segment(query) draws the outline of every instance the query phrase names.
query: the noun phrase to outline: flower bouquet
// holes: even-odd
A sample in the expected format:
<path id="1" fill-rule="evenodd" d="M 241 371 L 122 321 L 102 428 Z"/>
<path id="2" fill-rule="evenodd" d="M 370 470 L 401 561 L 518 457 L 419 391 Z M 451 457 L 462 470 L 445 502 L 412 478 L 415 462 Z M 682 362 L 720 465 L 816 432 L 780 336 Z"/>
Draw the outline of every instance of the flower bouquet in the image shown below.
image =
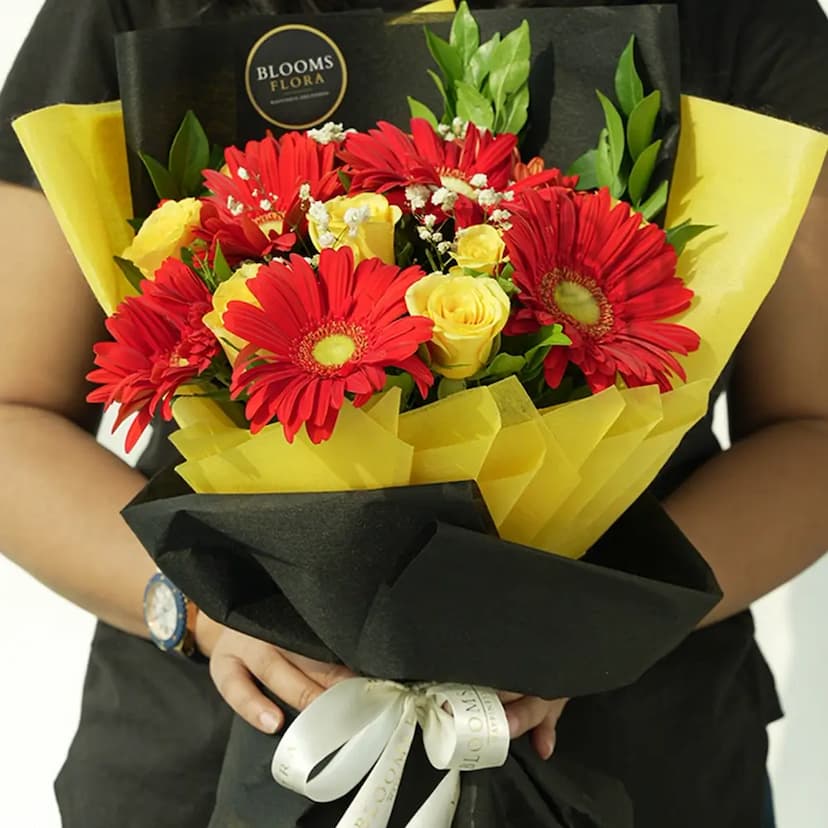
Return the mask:
<path id="1" fill-rule="evenodd" d="M 427 28 L 426 45 L 437 64 L 438 105 L 411 98 L 412 119 L 350 131 L 335 123 L 256 137 L 215 154 L 198 118 L 187 115 L 164 162 L 137 146 L 161 202 L 145 221 L 126 225 L 132 209 L 121 105 L 53 108 L 21 118 L 16 128 L 90 283 L 106 311 L 112 340 L 96 346 L 93 401 L 120 405 L 118 423 L 130 417 L 129 446 L 157 415 L 179 423 L 172 439 L 184 462 L 153 479 L 123 515 L 163 570 L 215 620 L 314 658 L 343 662 L 366 678 L 340 684 L 302 714 L 279 741 L 236 722 L 220 786 L 214 824 L 477 826 L 628 826 L 631 813 L 617 784 L 558 759 L 543 764 L 521 741 L 511 747 L 494 687 L 551 698 L 600 692 L 632 682 L 687 635 L 720 597 L 710 570 L 647 490 L 691 426 L 704 415 L 714 383 L 779 272 L 823 160 L 826 139 L 808 130 L 699 99 L 680 100 L 681 140 L 664 101 L 678 100 L 677 88 L 646 89 L 635 59 L 641 31 L 627 28 L 622 49 L 602 59 L 613 93 L 578 101 L 576 111 L 600 113 L 597 146 L 583 145 L 560 170 L 548 140 L 542 158 L 522 154 L 518 140 L 535 112 L 555 109 L 531 97 L 541 66 L 525 23 L 509 31 L 500 12 L 479 16 L 494 31 L 487 40 L 465 4 L 448 23 L 447 39 Z M 317 100 L 290 91 L 299 57 L 265 70 L 279 107 Z M 389 59 L 408 22 L 382 21 L 374 50 Z M 332 14 L 312 23 L 329 40 L 345 19 Z M 419 722 L 424 733 L 403 773 Z"/>

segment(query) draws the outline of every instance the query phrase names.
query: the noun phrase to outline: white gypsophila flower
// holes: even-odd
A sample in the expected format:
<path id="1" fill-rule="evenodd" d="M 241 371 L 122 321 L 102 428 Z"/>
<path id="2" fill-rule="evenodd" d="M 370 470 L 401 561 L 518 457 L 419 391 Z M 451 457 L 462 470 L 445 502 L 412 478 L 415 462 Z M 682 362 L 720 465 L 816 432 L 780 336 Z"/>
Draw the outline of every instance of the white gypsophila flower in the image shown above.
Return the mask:
<path id="1" fill-rule="evenodd" d="M 509 211 L 502 209 L 495 209 L 490 216 L 490 221 L 497 224 L 501 224 L 508 221 L 511 217 L 511 213 Z"/>
<path id="2" fill-rule="evenodd" d="M 237 216 L 241 215 L 244 211 L 244 205 L 233 197 L 228 195 L 227 202 L 227 207 L 230 212 L 233 216 Z"/>
<path id="3" fill-rule="evenodd" d="M 508 190 L 502 193 L 502 199 L 508 202 L 512 202 L 515 198 L 515 194 L 512 190 Z"/>
<path id="4" fill-rule="evenodd" d="M 405 188 L 405 196 L 413 211 L 421 210 L 426 206 L 431 191 L 426 185 L 410 185 Z"/>
<path id="5" fill-rule="evenodd" d="M 307 134 L 313 140 L 322 145 L 326 145 L 332 143 L 340 143 L 345 139 L 346 131 L 342 123 L 327 122 L 320 128 L 308 130 Z"/>
<path id="6" fill-rule="evenodd" d="M 452 246 L 450 242 L 446 241 L 442 241 L 437 245 L 437 249 L 440 254 L 445 255 L 451 250 Z"/>
<path id="7" fill-rule="evenodd" d="M 319 255 L 315 254 L 314 256 L 310 257 L 304 257 L 305 261 L 313 268 L 317 268 L 319 263 Z"/>
<path id="8" fill-rule="evenodd" d="M 480 173 L 473 175 L 469 182 L 472 187 L 476 189 L 485 189 L 488 185 L 488 179 L 486 174 Z"/>
<path id="9" fill-rule="evenodd" d="M 240 180 L 246 181 L 250 179 L 250 175 L 246 168 L 238 167 L 236 174 Z"/>
<path id="10" fill-rule="evenodd" d="M 302 184 L 299 190 L 299 197 L 301 202 L 307 202 L 311 200 L 311 189 L 310 184 L 306 182 L 307 183 Z"/>
<path id="11" fill-rule="evenodd" d="M 483 207 L 493 207 L 500 203 L 501 195 L 491 188 L 487 188 L 479 191 L 477 194 L 478 203 Z"/>
<path id="12" fill-rule="evenodd" d="M 328 248 L 333 247 L 336 243 L 336 237 L 333 233 L 326 231 L 319 236 L 319 246 L 322 248 Z"/>
<path id="13" fill-rule="evenodd" d="M 370 208 L 366 206 L 356 208 L 350 208 L 345 211 L 344 220 L 348 228 L 349 236 L 354 239 L 358 234 L 360 225 L 369 219 L 370 213 Z"/>
<path id="14" fill-rule="evenodd" d="M 260 209 L 264 211 L 270 211 L 273 205 L 271 201 L 267 199 L 262 199 L 259 203 Z"/>
<path id="15" fill-rule="evenodd" d="M 329 227 L 330 219 L 326 206 L 323 202 L 316 200 L 311 201 L 307 212 L 309 219 L 316 223 L 319 229 L 324 232 Z"/>
<path id="16" fill-rule="evenodd" d="M 426 227 L 422 226 L 417 228 L 418 235 L 421 240 L 426 241 L 431 241 L 432 235 L 431 231 Z"/>
<path id="17" fill-rule="evenodd" d="M 438 124 L 437 131 L 440 136 L 445 140 L 449 140 L 454 138 L 451 126 L 444 124 Z"/>
<path id="18" fill-rule="evenodd" d="M 436 244 L 443 241 L 443 236 L 441 232 L 433 232 L 431 235 L 431 241 Z"/>
<path id="19" fill-rule="evenodd" d="M 444 187 L 439 187 L 433 194 L 431 200 L 434 205 L 441 207 L 446 213 L 452 210 L 458 197 L 457 194 Z"/>
<path id="20" fill-rule="evenodd" d="M 456 138 L 464 139 L 468 129 L 469 122 L 465 121 L 459 117 L 455 117 L 452 122 L 451 131 Z M 481 128 L 479 128 L 481 132 L 485 131 Z"/>
<path id="21" fill-rule="evenodd" d="M 433 230 L 436 224 L 437 218 L 434 214 L 429 214 L 424 217 L 423 222 L 424 224 L 429 230 Z"/>

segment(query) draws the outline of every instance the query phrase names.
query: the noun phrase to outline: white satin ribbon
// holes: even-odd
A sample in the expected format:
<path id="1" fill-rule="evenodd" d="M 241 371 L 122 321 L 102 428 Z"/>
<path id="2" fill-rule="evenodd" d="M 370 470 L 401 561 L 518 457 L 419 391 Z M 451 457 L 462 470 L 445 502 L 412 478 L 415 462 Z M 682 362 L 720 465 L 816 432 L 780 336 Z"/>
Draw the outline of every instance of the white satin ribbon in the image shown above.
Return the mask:
<path id="1" fill-rule="evenodd" d="M 426 753 L 434 768 L 450 771 L 409 822 L 407 828 L 450 828 L 460 792 L 460 772 L 502 766 L 507 759 L 510 741 L 508 724 L 503 707 L 494 690 L 467 685 L 436 684 L 407 687 L 393 682 L 354 677 L 335 685 L 312 703 L 286 731 L 273 757 L 272 774 L 276 782 L 317 802 L 328 802 L 342 797 L 366 779 L 336 828 L 386 828 L 418 723 L 422 728 Z M 320 771 L 313 771 L 332 756 Z"/>

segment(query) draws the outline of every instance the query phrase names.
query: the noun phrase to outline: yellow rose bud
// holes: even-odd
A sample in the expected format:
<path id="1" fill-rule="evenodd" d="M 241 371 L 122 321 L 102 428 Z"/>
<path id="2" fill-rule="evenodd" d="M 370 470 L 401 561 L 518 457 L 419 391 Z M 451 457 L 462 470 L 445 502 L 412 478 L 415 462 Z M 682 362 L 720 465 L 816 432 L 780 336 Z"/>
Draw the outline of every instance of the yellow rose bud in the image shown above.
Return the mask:
<path id="1" fill-rule="evenodd" d="M 510 299 L 495 279 L 462 275 L 453 276 L 434 272 L 412 285 L 406 293 L 406 304 L 410 314 L 428 317 L 434 322 L 433 338 L 429 346 L 434 371 L 450 379 L 465 379 L 477 373 L 489 360 L 493 343 L 505 326 L 510 314 Z"/>
<path id="2" fill-rule="evenodd" d="M 179 201 L 167 201 L 153 212 L 144 223 L 131 244 L 121 256 L 134 263 L 141 271 L 146 278 L 152 278 L 163 262 L 170 257 L 180 258 L 180 249 L 191 244 L 195 237 L 195 231 L 200 222 L 201 202 L 197 199 L 190 198 Z"/>
<path id="3" fill-rule="evenodd" d="M 505 251 L 505 244 L 499 231 L 490 224 L 478 224 L 465 229 L 458 235 L 456 250 L 454 257 L 460 267 L 467 268 L 478 272 L 492 274 L 495 268 L 502 261 Z"/>
<path id="4" fill-rule="evenodd" d="M 309 231 L 312 242 L 318 250 L 328 247 L 339 248 L 347 246 L 353 250 L 355 263 L 371 258 L 378 258 L 389 265 L 395 263 L 394 244 L 395 225 L 403 214 L 398 207 L 390 205 L 384 196 L 371 193 L 365 193 L 354 196 L 340 196 L 324 203 L 324 211 L 312 206 L 308 214 Z"/>
<path id="5" fill-rule="evenodd" d="M 230 301 L 243 301 L 258 307 L 259 303 L 248 287 L 247 282 L 257 275 L 262 265 L 255 263 L 249 263 L 241 266 L 230 278 L 219 285 L 213 296 L 213 309 L 203 316 L 203 322 L 214 334 L 221 344 L 232 366 L 240 350 L 247 345 L 247 341 L 227 331 L 224 326 L 223 317 Z"/>

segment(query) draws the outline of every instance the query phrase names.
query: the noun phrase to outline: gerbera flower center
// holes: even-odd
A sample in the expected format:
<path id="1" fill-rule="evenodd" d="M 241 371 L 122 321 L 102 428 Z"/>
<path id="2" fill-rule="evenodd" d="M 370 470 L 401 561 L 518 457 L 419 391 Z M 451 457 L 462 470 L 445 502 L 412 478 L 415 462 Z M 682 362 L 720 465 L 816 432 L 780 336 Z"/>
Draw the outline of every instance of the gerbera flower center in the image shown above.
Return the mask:
<path id="1" fill-rule="evenodd" d="M 475 190 L 470 184 L 461 170 L 457 169 L 443 167 L 438 170 L 440 181 L 442 186 L 450 191 L 470 198 L 474 198 Z"/>
<path id="2" fill-rule="evenodd" d="M 270 233 L 275 232 L 278 236 L 283 232 L 284 222 L 284 212 L 269 211 L 253 219 L 254 223 L 257 225 L 264 235 L 269 237 Z"/>
<path id="3" fill-rule="evenodd" d="M 310 372 L 320 375 L 334 373 L 350 362 L 355 362 L 361 357 L 368 344 L 365 332 L 360 326 L 342 321 L 332 321 L 310 332 L 300 341 L 297 353 L 297 362 Z"/>
<path id="4" fill-rule="evenodd" d="M 586 331 L 593 337 L 600 336 L 611 330 L 614 319 L 612 306 L 595 280 L 568 268 L 557 268 L 542 278 L 540 285 L 540 299 L 547 310 L 554 314 L 558 313 L 568 318 L 569 322 L 579 329 Z"/>

